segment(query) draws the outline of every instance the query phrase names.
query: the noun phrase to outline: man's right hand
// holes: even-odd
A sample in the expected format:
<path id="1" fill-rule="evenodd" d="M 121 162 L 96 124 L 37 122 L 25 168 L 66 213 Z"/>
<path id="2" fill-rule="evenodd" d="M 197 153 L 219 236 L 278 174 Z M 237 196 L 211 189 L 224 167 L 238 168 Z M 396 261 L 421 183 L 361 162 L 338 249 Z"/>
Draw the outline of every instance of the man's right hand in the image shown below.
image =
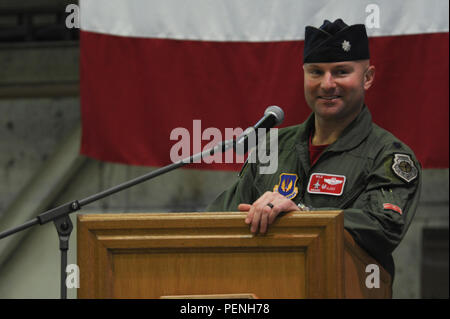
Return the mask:
<path id="1" fill-rule="evenodd" d="M 250 224 L 250 229 L 253 234 L 258 232 L 263 233 L 267 232 L 268 225 L 272 224 L 276 218 L 281 212 L 300 211 L 300 208 L 291 200 L 276 192 L 266 192 L 251 205 L 243 203 L 238 206 L 239 211 L 248 212 L 245 223 Z"/>

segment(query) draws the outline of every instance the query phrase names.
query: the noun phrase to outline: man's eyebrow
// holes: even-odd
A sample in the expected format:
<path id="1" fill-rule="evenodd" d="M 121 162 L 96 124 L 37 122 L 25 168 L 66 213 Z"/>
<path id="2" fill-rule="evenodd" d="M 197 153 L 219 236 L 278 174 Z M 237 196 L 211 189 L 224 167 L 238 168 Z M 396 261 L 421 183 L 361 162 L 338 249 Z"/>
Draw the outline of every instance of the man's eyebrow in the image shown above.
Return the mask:
<path id="1" fill-rule="evenodd" d="M 332 68 L 332 70 L 344 70 L 351 71 L 355 69 L 356 68 L 352 65 L 348 65 L 349 64 L 345 65 L 339 65 Z"/>
<path id="2" fill-rule="evenodd" d="M 308 64 L 304 66 L 307 68 L 321 68 L 319 65 L 315 64 Z"/>
<path id="3" fill-rule="evenodd" d="M 353 68 L 354 66 L 354 65 L 347 63 L 345 64 L 340 64 L 335 66 L 335 68 L 341 68 L 345 67 L 346 68 L 348 67 Z"/>

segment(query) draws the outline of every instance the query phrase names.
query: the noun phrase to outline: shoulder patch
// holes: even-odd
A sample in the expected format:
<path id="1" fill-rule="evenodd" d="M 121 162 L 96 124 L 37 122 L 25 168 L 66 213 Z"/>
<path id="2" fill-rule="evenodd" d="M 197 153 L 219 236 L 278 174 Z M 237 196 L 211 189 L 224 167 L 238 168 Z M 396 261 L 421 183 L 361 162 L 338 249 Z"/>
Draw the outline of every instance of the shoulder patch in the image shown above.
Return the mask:
<path id="1" fill-rule="evenodd" d="M 298 175 L 296 174 L 285 173 L 281 173 L 279 177 L 279 184 L 275 185 L 273 189 L 274 192 L 277 192 L 289 199 L 293 199 L 298 193 L 298 188 L 296 185 L 298 179 Z"/>
<path id="2" fill-rule="evenodd" d="M 392 167 L 393 172 L 399 177 L 408 183 L 417 178 L 418 174 L 418 170 L 410 156 L 406 154 L 400 154 L 396 153 L 398 154 L 394 154 L 394 157 Z"/>

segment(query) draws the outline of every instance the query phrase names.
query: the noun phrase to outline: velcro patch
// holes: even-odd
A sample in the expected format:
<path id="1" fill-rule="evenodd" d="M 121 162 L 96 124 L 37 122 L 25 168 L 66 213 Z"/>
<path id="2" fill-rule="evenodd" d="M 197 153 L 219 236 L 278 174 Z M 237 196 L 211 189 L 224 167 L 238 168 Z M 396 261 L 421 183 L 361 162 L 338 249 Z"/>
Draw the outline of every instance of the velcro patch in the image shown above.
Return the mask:
<path id="1" fill-rule="evenodd" d="M 405 154 L 394 154 L 394 158 L 392 168 L 393 172 L 399 177 L 409 183 L 410 182 L 416 178 L 418 174 L 418 170 L 409 155 Z"/>
<path id="2" fill-rule="evenodd" d="M 279 193 L 289 199 L 293 199 L 298 193 L 298 188 L 296 185 L 298 178 L 297 174 L 282 173 L 281 175 L 280 173 L 280 179 L 279 184 L 275 185 L 273 191 Z"/>
<path id="3" fill-rule="evenodd" d="M 340 196 L 342 195 L 346 179 L 346 177 L 341 175 L 324 174 L 320 173 L 313 173 L 310 178 L 307 189 L 308 193 L 315 194 L 323 194 L 336 196 Z"/>
<path id="4" fill-rule="evenodd" d="M 401 216 L 402 212 L 402 209 L 399 207 L 395 205 L 388 203 L 384 203 L 383 206 L 384 209 L 387 210 L 391 210 L 400 214 Z"/>

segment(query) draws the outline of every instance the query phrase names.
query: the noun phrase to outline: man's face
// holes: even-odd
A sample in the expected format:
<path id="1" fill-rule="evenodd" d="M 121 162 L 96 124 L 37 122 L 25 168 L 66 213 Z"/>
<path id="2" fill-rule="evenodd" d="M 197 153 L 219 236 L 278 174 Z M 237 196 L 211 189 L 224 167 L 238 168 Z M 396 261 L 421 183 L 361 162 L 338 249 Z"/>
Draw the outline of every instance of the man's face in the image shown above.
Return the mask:
<path id="1" fill-rule="evenodd" d="M 365 91 L 370 87 L 373 81 L 375 68 L 369 65 L 369 60 L 362 60 L 360 61 L 355 61 L 327 63 L 307 63 L 303 65 L 304 71 L 304 84 L 305 98 L 308 104 L 318 118 L 325 120 L 339 121 L 353 119 L 359 112 L 364 102 Z"/>

